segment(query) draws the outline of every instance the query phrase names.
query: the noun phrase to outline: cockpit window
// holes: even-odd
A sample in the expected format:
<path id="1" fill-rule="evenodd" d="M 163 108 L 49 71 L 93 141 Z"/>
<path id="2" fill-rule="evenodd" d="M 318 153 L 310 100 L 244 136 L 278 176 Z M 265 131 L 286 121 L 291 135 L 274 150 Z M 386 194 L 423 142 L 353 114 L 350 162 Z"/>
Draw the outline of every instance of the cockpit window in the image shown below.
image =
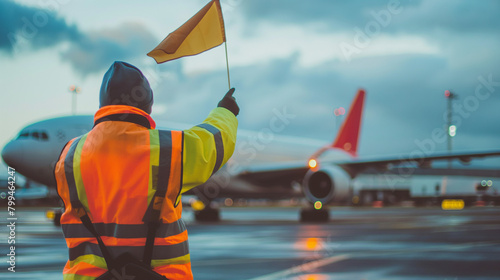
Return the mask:
<path id="1" fill-rule="evenodd" d="M 24 138 L 31 138 L 31 139 L 47 141 L 48 139 L 48 134 L 46 131 L 32 130 L 33 131 L 26 130 L 22 130 L 18 136 L 17 139 Z"/>
<path id="2" fill-rule="evenodd" d="M 24 130 L 19 134 L 18 138 L 27 138 L 29 136 L 29 132 Z"/>

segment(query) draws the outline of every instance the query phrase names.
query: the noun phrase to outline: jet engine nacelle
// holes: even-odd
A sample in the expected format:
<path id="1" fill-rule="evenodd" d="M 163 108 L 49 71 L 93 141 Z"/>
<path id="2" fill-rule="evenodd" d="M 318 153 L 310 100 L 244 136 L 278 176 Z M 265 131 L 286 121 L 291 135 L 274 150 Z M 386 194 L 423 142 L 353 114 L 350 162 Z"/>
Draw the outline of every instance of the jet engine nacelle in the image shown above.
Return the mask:
<path id="1" fill-rule="evenodd" d="M 343 201 L 349 198 L 350 194 L 350 188 L 351 178 L 347 172 L 338 166 L 326 166 L 320 168 L 317 170 L 309 170 L 304 177 L 303 186 L 303 192 L 308 200 L 313 203 L 319 200 L 323 205 L 333 201 Z"/>

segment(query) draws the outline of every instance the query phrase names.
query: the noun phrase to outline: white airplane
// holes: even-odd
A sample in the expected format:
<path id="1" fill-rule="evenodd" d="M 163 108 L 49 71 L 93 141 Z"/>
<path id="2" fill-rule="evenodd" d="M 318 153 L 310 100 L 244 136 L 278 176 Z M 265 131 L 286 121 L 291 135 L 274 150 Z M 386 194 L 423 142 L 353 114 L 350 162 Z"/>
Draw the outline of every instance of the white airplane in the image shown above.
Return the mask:
<path id="1" fill-rule="evenodd" d="M 371 176 L 397 176 L 398 166 L 413 166 L 416 175 L 422 175 L 436 173 L 429 163 L 438 160 L 450 160 L 457 159 L 463 162 L 468 162 L 473 158 L 500 156 L 500 150 L 494 151 L 453 154 L 435 154 L 428 156 L 422 153 L 405 157 L 364 160 L 357 157 L 357 151 L 360 128 L 365 96 L 365 91 L 360 88 L 335 139 L 331 144 L 321 145 L 319 141 L 278 135 L 291 120 L 286 111 L 276 111 L 268 126 L 257 132 L 239 130 L 236 148 L 231 160 L 208 181 L 190 192 L 202 200 L 206 206 L 194 216 L 199 220 L 219 220 L 219 210 L 210 207 L 210 202 L 218 197 L 241 198 L 269 198 L 273 199 L 297 197 L 306 197 L 313 207 L 305 208 L 301 210 L 301 221 L 325 221 L 329 219 L 329 213 L 324 206 L 330 203 L 350 201 L 360 191 L 355 189 L 354 179 L 361 177 L 370 182 L 374 180 Z M 53 173 L 53 169 L 63 147 L 69 140 L 89 131 L 93 124 L 93 115 L 85 116 L 69 116 L 50 119 L 31 124 L 21 130 L 17 137 L 6 145 L 2 151 L 2 157 L 6 163 L 28 178 L 51 187 L 56 185 Z M 463 176 L 474 177 L 476 181 L 486 176 L 500 178 L 500 171 L 477 170 L 465 172 Z M 439 169 L 439 176 L 454 175 L 462 171 Z M 187 125 L 169 125 L 168 129 L 185 129 Z M 397 189 L 396 185 L 386 187 Z"/>

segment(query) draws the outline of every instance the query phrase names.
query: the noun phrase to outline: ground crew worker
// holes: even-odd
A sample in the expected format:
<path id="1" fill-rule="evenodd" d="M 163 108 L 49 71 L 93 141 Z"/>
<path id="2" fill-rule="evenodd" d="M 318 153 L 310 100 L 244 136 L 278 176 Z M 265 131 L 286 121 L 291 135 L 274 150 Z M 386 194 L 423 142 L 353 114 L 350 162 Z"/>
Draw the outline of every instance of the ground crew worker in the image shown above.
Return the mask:
<path id="1" fill-rule="evenodd" d="M 153 103 L 153 93 L 147 80 L 138 68 L 124 62 L 114 62 L 104 76 L 100 92 L 100 108 L 94 116 L 94 126 L 91 131 L 68 142 L 62 152 L 55 168 L 58 191 L 66 207 L 61 219 L 62 228 L 69 250 L 69 259 L 63 270 L 64 280 L 74 279 L 83 280 L 94 279 L 113 269 L 114 279 L 128 279 L 125 270 L 120 271 L 118 257 L 126 255 L 149 265 L 157 273 L 169 279 L 192 279 L 187 230 L 181 218 L 182 209 L 181 194 L 201 184 L 226 163 L 233 153 L 236 139 L 238 106 L 232 95 L 234 88 L 229 91 L 201 124 L 184 131 L 157 130 L 150 115 Z"/>

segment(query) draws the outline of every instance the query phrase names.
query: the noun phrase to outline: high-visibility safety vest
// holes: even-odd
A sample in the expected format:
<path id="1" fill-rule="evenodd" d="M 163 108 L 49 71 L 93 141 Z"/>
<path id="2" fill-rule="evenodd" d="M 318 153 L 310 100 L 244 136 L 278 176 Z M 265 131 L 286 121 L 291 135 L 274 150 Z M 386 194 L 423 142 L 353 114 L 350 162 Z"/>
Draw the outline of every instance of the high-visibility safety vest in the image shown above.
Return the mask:
<path id="1" fill-rule="evenodd" d="M 181 194 L 196 186 L 201 184 L 226 163 L 233 153 L 236 139 L 237 120 L 231 112 L 224 108 L 214 108 L 203 123 L 188 130 L 180 131 L 156 130 L 154 121 L 147 113 L 134 107 L 122 105 L 112 105 L 100 108 L 94 116 L 94 128 L 86 134 L 72 140 L 65 146 L 55 167 L 55 173 L 58 191 L 65 205 L 65 211 L 61 218 L 61 224 L 69 252 L 69 258 L 63 270 L 64 279 L 86 280 L 94 279 L 107 271 L 106 263 L 95 237 L 83 225 L 76 210 L 81 206 L 88 214 L 93 224 L 113 258 L 125 252 L 129 252 L 138 259 L 142 260 L 148 228 L 143 220 L 148 210 L 157 203 L 153 197 L 163 190 L 164 196 L 160 217 L 161 223 L 156 233 L 151 265 L 154 270 L 170 279 L 192 279 L 187 230 L 181 218 L 182 211 Z"/>

